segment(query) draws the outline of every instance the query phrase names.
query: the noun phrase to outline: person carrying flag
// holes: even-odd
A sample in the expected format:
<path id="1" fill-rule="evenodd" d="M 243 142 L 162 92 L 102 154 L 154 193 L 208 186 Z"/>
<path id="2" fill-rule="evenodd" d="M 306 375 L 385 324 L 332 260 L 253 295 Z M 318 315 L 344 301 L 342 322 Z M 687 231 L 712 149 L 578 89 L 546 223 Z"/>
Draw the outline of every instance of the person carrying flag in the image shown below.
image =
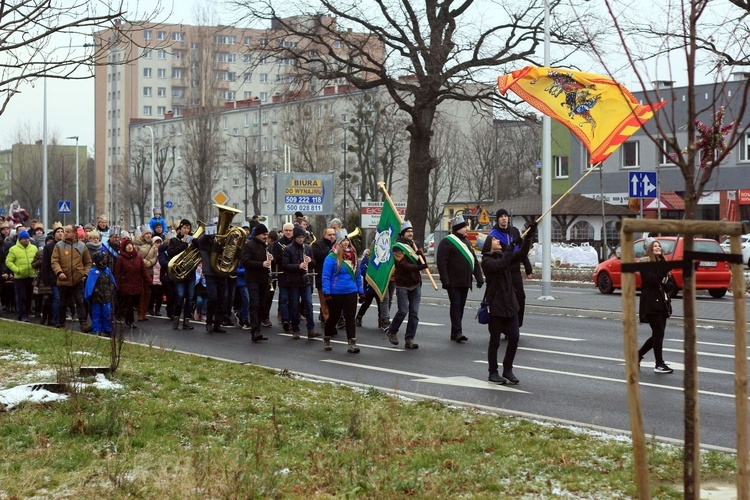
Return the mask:
<path id="1" fill-rule="evenodd" d="M 415 247 L 413 240 L 413 227 L 409 221 L 404 221 L 400 232 L 392 251 L 395 262 L 394 271 L 398 311 L 394 317 L 387 332 L 388 338 L 391 344 L 398 345 L 397 333 L 404 319 L 408 316 L 408 321 L 405 336 L 405 349 L 418 349 L 418 344 L 414 342 L 419 319 L 418 315 L 421 298 L 421 290 L 422 282 L 421 271 L 428 268 L 427 264 L 420 263 L 420 256 L 424 257 L 422 252 Z"/>
<path id="2" fill-rule="evenodd" d="M 458 343 L 464 342 L 469 339 L 462 333 L 462 320 L 468 292 L 472 287 L 472 277 L 476 280 L 477 288 L 481 288 L 485 282 L 482 271 L 470 242 L 466 237 L 468 230 L 468 225 L 463 216 L 459 215 L 452 220 L 452 233 L 442 239 L 438 246 L 437 253 L 437 264 L 442 286 L 448 293 L 450 305 L 451 332 L 450 339 Z"/>

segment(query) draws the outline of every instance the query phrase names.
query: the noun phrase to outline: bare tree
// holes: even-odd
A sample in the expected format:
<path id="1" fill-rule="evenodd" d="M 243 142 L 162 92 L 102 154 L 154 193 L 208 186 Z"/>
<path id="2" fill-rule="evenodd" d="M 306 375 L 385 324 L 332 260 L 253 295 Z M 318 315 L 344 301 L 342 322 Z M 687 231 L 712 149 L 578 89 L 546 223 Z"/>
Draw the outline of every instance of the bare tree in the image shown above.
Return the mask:
<path id="1" fill-rule="evenodd" d="M 127 184 L 129 193 L 128 197 L 129 203 L 129 213 L 133 214 L 135 218 L 130 224 L 143 225 L 150 217 L 147 213 L 150 202 L 151 182 L 150 171 L 151 173 L 151 152 L 150 137 L 147 141 L 141 138 L 130 149 L 130 153 L 129 157 L 130 161 L 129 176 Z"/>
<path id="2" fill-rule="evenodd" d="M 135 34 L 164 13 L 160 1 L 152 8 L 140 12 L 129 10 L 123 0 L 112 2 L 90 2 L 83 0 L 61 3 L 32 0 L 18 0 L 13 2 L 0 4 L 0 57 L 4 61 L 0 68 L 0 116 L 4 112 L 10 99 L 19 91 L 20 86 L 43 77 L 65 79 L 85 79 L 93 76 L 91 71 L 77 71 L 83 68 L 91 69 L 98 64 L 109 63 L 107 56 L 112 45 L 127 39 L 137 44 Z M 108 39 L 97 39 L 86 51 L 79 50 L 90 34 L 97 30 L 106 31 Z M 125 64 L 140 56 L 132 53 L 116 64 Z M 126 17 L 141 19 L 138 23 L 123 23 L 122 19 Z"/>
<path id="3" fill-rule="evenodd" d="M 166 189 L 171 180 L 176 168 L 176 148 L 173 137 L 169 136 L 158 140 L 155 149 L 156 156 L 154 166 L 155 170 L 154 174 L 158 196 L 156 200 L 163 214 L 164 212 L 164 201 Z"/>
<path id="4" fill-rule="evenodd" d="M 376 177 L 382 180 L 389 193 L 393 192 L 395 184 L 407 180 L 408 173 L 402 168 L 408 155 L 409 138 L 406 129 L 408 118 L 404 113 L 387 107 L 382 109 L 382 116 L 386 117 L 379 126 L 379 131 L 376 138 L 377 162 Z M 372 199 L 383 201 L 384 197 L 381 190 Z"/>
<path id="5" fill-rule="evenodd" d="M 649 139 L 655 143 L 660 153 L 676 165 L 684 178 L 685 218 L 694 220 L 698 203 L 715 171 L 748 130 L 748 126 L 738 121 L 744 118 L 750 92 L 750 80 L 731 83 L 722 71 L 725 67 L 744 66 L 749 63 L 746 18 L 750 4 L 743 0 L 731 0 L 734 9 L 724 3 L 695 0 L 668 3 L 662 6 L 663 12 L 643 18 L 640 12 L 630 15 L 612 0 L 606 0 L 606 5 L 628 63 L 628 67 L 635 75 L 643 92 L 644 101 L 651 106 L 665 98 L 673 103 L 679 98 L 674 91 L 652 90 L 648 83 L 658 79 L 644 69 L 648 63 L 655 63 L 671 75 L 679 58 L 686 66 L 687 90 L 684 95 L 687 116 L 669 110 L 669 105 L 643 128 Z M 698 498 L 700 483 L 700 464 L 697 393 L 697 358 L 695 274 L 685 272 L 683 288 L 684 324 L 685 447 L 684 462 L 684 498 Z M 715 79 L 714 94 L 699 100 L 696 94 L 697 72 L 707 67 Z M 599 60 L 612 76 L 620 68 L 613 68 L 608 57 L 597 49 Z M 685 253 L 694 249 L 694 236 L 684 235 Z M 731 123 L 725 123 L 725 106 L 732 103 L 733 116 L 728 117 Z M 581 26 L 585 32 L 585 20 L 581 18 Z M 699 124 L 699 119 L 705 120 L 707 124 Z"/>
<path id="6" fill-rule="evenodd" d="M 498 177 L 496 199 L 500 200 L 512 198 L 536 192 L 537 188 L 536 177 L 537 173 L 536 162 L 540 157 L 541 127 L 535 118 L 520 120 L 495 120 L 496 147 L 497 177 Z"/>
<path id="7" fill-rule="evenodd" d="M 462 173 L 467 151 L 468 139 L 449 122 L 445 121 L 439 121 L 435 128 L 431 154 L 434 159 L 435 165 L 430 173 L 430 180 L 427 191 L 428 197 L 428 207 L 427 222 L 431 231 L 435 230 L 440 223 L 443 213 L 443 204 L 454 202 L 463 191 L 464 177 Z M 412 218 L 413 211 L 410 206 L 406 206 L 408 214 Z"/>
<path id="8" fill-rule="evenodd" d="M 312 5 L 301 1 L 285 3 L 285 7 L 298 15 L 286 19 L 276 10 L 271 0 L 234 0 L 233 4 L 243 11 L 250 20 L 262 19 L 273 24 L 268 33 L 268 50 L 280 57 L 295 58 L 301 74 L 309 76 L 311 83 L 343 79 L 362 89 L 383 88 L 410 120 L 407 130 L 410 135 L 408 202 L 417 239 L 423 239 L 429 204 L 427 183 L 435 162 L 431 154 L 432 130 L 438 105 L 447 100 L 497 100 L 493 87 L 478 84 L 484 71 L 521 64 L 533 58 L 541 41 L 544 0 L 498 5 L 496 14 L 497 24 L 488 27 L 482 21 L 475 22 L 474 16 L 481 16 L 481 5 L 472 0 L 459 3 L 430 0 L 419 4 L 406 0 L 391 3 L 348 0 L 341 2 L 322 0 Z M 574 46 L 580 45 L 575 39 L 565 41 Z M 553 0 L 552 9 L 559 4 Z"/>

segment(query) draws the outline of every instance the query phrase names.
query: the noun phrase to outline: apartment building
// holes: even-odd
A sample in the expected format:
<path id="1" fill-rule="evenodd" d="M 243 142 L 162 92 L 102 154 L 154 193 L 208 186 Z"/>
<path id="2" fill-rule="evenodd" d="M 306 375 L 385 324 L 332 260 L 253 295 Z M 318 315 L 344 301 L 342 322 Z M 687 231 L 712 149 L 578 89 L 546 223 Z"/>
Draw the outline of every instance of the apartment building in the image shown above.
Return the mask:
<path id="1" fill-rule="evenodd" d="M 275 92 L 309 90 L 316 92 L 325 84 L 312 81 L 300 82 L 294 59 L 268 55 L 270 43 L 297 44 L 292 40 L 283 39 L 274 34 L 275 26 L 265 29 L 240 29 L 224 26 L 201 26 L 158 24 L 140 24 L 118 28 L 131 34 L 125 42 L 112 29 L 96 33 L 96 42 L 109 47 L 95 72 L 95 138 L 97 187 L 96 208 L 117 223 L 129 209 L 121 206 L 119 190 L 127 175 L 130 124 L 132 120 L 149 120 L 165 118 L 179 119 L 187 109 L 257 98 L 262 103 L 269 103 Z M 317 23 L 324 23 L 328 29 L 336 20 L 323 15 L 307 19 L 313 29 Z M 335 50 L 347 50 L 341 43 Z"/>

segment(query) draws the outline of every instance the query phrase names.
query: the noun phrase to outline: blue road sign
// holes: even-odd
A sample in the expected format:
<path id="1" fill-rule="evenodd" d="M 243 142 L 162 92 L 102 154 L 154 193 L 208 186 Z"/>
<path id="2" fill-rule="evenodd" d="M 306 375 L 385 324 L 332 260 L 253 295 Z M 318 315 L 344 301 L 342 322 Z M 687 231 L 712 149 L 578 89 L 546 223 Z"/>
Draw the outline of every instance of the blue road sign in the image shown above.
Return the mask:
<path id="1" fill-rule="evenodd" d="M 58 201 L 58 212 L 62 214 L 66 214 L 71 212 L 71 202 L 69 201 Z"/>
<path id="2" fill-rule="evenodd" d="M 657 172 L 629 172 L 628 180 L 629 194 L 629 198 L 655 198 L 657 189 Z"/>
<path id="3" fill-rule="evenodd" d="M 168 201 L 165 202 L 165 208 L 170 209 L 174 206 L 173 202 L 168 200 Z"/>
<path id="4" fill-rule="evenodd" d="M 6 212 L 7 211 L 3 208 L 0 208 L 0 215 L 4 215 Z"/>

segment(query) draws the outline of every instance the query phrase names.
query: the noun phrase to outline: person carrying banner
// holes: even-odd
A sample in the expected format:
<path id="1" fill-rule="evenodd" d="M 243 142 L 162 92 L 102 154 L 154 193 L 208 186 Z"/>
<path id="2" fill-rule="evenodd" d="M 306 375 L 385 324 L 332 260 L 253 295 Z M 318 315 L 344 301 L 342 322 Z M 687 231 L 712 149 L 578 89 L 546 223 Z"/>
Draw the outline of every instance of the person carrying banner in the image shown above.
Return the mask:
<path id="1" fill-rule="evenodd" d="M 416 249 L 413 240 L 413 227 L 409 221 L 404 221 L 401 230 L 392 250 L 395 261 L 394 271 L 398 311 L 394 317 L 387 332 L 388 338 L 391 344 L 398 345 L 397 333 L 404 319 L 408 316 L 408 321 L 405 336 L 405 349 L 418 349 L 418 344 L 414 342 L 419 319 L 418 315 L 421 298 L 421 290 L 422 282 L 421 271 L 428 268 L 427 263 L 421 264 L 419 258 L 423 253 Z"/>
<path id="2" fill-rule="evenodd" d="M 437 248 L 437 264 L 442 286 L 447 292 L 449 297 L 451 326 L 450 340 L 460 343 L 469 340 L 462 332 L 462 321 L 468 293 L 472 286 L 472 277 L 476 280 L 477 288 L 481 288 L 484 283 L 482 271 L 470 242 L 466 237 L 468 230 L 468 225 L 462 216 L 458 215 L 451 221 L 452 227 L 452 233 L 443 238 Z"/>
<path id="3" fill-rule="evenodd" d="M 496 213 L 496 223 L 490 234 L 494 238 L 499 240 L 503 247 L 511 245 L 514 240 L 520 241 L 520 233 L 518 229 L 510 224 L 509 212 L 501 207 Z M 511 268 L 511 273 L 514 289 L 519 307 L 518 317 L 519 323 L 519 329 L 523 324 L 525 305 L 525 291 L 519 263 L 515 262 Z M 522 263 L 527 276 L 532 276 L 533 270 L 527 254 L 519 258 Z M 512 250 L 517 251 L 520 247 L 520 243 Z"/>

